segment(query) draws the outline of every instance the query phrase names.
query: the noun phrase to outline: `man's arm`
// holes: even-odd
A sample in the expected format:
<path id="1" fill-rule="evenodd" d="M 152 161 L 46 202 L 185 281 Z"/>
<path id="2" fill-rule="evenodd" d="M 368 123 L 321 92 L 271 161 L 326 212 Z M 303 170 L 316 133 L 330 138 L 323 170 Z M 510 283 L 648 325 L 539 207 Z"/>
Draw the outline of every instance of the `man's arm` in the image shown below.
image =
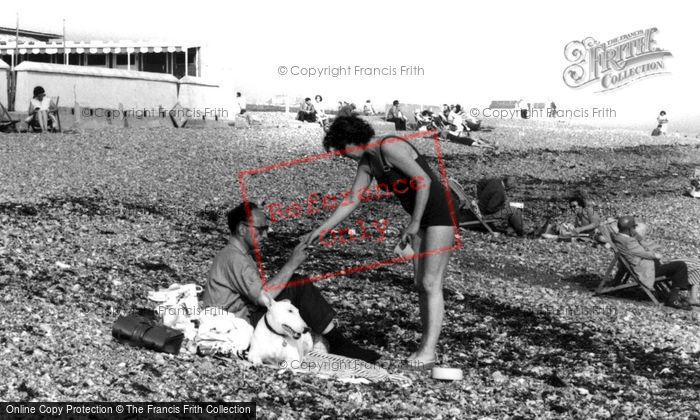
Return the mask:
<path id="1" fill-rule="evenodd" d="M 275 276 L 267 282 L 265 289 L 268 290 L 263 290 L 259 297 L 258 304 L 262 306 L 267 306 L 264 295 L 266 294 L 273 299 L 276 298 L 291 278 L 294 272 L 304 261 L 307 257 L 306 249 L 307 244 L 301 241 L 295 248 L 290 258 Z"/>
<path id="2" fill-rule="evenodd" d="M 644 259 L 653 260 L 660 256 L 658 253 L 653 252 L 645 250 L 639 242 L 635 239 L 631 237 L 625 238 L 618 236 L 617 241 L 616 241 L 619 246 L 620 251 L 625 255 L 638 257 Z"/>

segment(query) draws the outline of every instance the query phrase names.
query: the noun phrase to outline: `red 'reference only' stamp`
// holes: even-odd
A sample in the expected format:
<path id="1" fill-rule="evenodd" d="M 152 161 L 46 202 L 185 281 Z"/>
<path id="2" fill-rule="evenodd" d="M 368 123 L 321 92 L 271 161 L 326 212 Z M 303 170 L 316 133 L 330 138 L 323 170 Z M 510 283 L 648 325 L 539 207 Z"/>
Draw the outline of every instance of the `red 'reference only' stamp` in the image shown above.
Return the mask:
<path id="1" fill-rule="evenodd" d="M 302 166 L 344 155 L 348 152 L 379 147 L 382 142 L 411 141 L 420 138 L 432 137 L 438 164 L 438 175 L 446 196 L 449 212 L 453 222 L 455 234 L 455 241 L 453 245 L 424 251 L 405 256 L 387 256 L 387 258 L 344 267 L 337 270 L 307 276 L 290 280 L 286 285 L 268 286 L 262 255 L 257 237 L 253 235 L 254 253 L 264 290 L 300 285 L 334 278 L 406 262 L 411 260 L 461 249 L 462 243 L 458 222 L 459 218 L 450 191 L 447 174 L 438 133 L 433 131 L 386 138 L 376 138 L 364 146 L 352 146 L 342 150 L 333 151 L 290 160 L 256 168 L 240 171 L 238 175 L 241 194 L 246 209 L 247 217 L 251 217 L 249 185 L 251 177 L 266 176 L 285 169 Z M 373 181 L 372 185 L 356 192 L 344 191 L 333 193 L 314 191 L 292 200 L 270 202 L 265 205 L 271 224 L 294 221 L 322 213 L 329 216 L 339 207 L 351 205 L 355 200 L 361 203 L 385 200 L 396 193 L 401 194 L 411 189 L 417 191 L 426 187 L 423 177 L 416 176 L 409 179 L 399 180 L 389 185 Z M 390 228 L 387 218 L 377 220 L 369 220 L 357 219 L 353 225 L 322 232 L 319 238 L 320 246 L 328 248 L 340 245 L 345 245 L 357 240 L 369 240 L 375 242 L 387 242 L 387 232 Z M 404 223 L 408 223 L 409 214 Z"/>

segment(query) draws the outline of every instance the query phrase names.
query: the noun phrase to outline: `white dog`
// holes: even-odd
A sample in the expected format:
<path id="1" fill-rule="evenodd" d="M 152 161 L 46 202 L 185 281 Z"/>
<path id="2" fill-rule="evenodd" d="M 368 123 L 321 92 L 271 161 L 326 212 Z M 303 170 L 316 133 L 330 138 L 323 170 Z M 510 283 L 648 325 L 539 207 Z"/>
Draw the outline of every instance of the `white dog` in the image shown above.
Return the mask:
<path id="1" fill-rule="evenodd" d="M 292 361 L 300 362 L 313 346 L 313 341 L 308 327 L 301 317 L 297 308 L 288 300 L 276 301 L 269 299 L 267 312 L 258 322 L 254 331 L 247 359 L 255 365 L 264 363 L 292 369 Z"/>

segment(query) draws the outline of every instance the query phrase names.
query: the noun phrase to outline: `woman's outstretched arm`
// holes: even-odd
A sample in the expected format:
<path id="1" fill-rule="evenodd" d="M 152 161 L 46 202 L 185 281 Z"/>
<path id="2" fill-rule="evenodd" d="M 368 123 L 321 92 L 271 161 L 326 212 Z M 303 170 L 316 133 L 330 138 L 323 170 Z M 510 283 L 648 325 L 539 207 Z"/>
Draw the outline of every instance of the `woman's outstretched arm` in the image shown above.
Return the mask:
<path id="1" fill-rule="evenodd" d="M 357 208 L 360 203 L 360 195 L 370 184 L 373 178 L 371 172 L 368 160 L 363 157 L 359 163 L 351 191 L 347 198 L 340 197 L 341 202 L 330 217 L 317 228 L 308 234 L 302 237 L 302 241 L 309 243 L 309 244 L 319 239 L 322 234 L 331 230 L 345 219 Z"/>

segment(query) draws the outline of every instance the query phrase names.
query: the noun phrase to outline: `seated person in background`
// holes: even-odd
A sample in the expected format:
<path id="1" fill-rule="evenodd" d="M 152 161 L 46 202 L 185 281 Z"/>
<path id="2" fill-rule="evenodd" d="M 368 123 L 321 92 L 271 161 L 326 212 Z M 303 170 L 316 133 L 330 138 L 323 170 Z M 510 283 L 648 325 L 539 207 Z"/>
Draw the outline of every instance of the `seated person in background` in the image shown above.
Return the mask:
<path id="1" fill-rule="evenodd" d="M 417 127 L 415 128 L 419 131 L 426 131 L 435 128 L 433 121 L 433 116 L 431 110 L 425 110 L 421 111 L 417 109 L 414 112 L 414 119 L 415 117 Z"/>
<path id="2" fill-rule="evenodd" d="M 599 235 L 598 228 L 601 222 L 601 218 L 598 214 L 592 207 L 587 205 L 586 200 L 580 197 L 577 197 L 570 200 L 569 204 L 570 208 L 574 213 L 574 220 L 573 224 L 569 223 L 563 223 L 559 225 L 554 225 L 548 224 L 542 236 L 547 239 L 557 238 L 560 235 L 570 235 L 589 234 L 597 239 Z"/>
<path id="3" fill-rule="evenodd" d="M 435 114 L 433 119 L 436 126 L 441 129 L 445 129 L 448 128 L 448 118 L 451 111 L 450 106 L 446 104 L 442 104 L 442 112 Z"/>
<path id="4" fill-rule="evenodd" d="M 511 176 L 503 178 L 487 179 L 483 179 L 478 182 L 476 188 L 476 202 L 471 205 L 476 206 L 483 217 L 491 219 L 502 219 L 507 221 L 508 226 L 512 228 L 518 236 L 524 236 L 524 224 L 521 210 L 510 206 L 507 196 L 507 192 L 516 186 L 516 179 Z M 477 220 L 473 210 L 471 210 L 461 215 L 463 221 L 470 221 Z"/>
<path id="5" fill-rule="evenodd" d="M 242 115 L 246 113 L 246 111 L 247 105 L 246 100 L 244 96 L 243 97 L 241 92 L 237 92 L 236 95 L 236 102 L 238 106 L 240 116 L 241 115 Z"/>
<path id="6" fill-rule="evenodd" d="M 300 106 L 300 109 L 297 115 L 297 120 L 301 121 L 310 122 L 316 122 L 316 115 L 317 113 L 313 104 L 310 98 L 308 96 Z"/>
<path id="7" fill-rule="evenodd" d="M 631 268 L 645 286 L 653 290 L 656 276 L 668 276 L 671 281 L 671 290 L 665 304 L 670 307 L 686 310 L 691 310 L 690 303 L 680 295 L 680 290 L 687 290 L 690 286 L 688 279 L 688 268 L 686 263 L 682 261 L 675 261 L 661 264 L 662 254 L 645 249 L 635 231 L 637 225 L 633 216 L 623 216 L 618 219 L 618 227 L 619 233 L 612 235 L 612 240 L 619 251 L 629 264 Z"/>
<path id="8" fill-rule="evenodd" d="M 375 115 L 377 113 L 376 112 L 371 102 L 372 101 L 368 99 L 364 105 L 363 107 L 363 111 L 364 115 L 369 116 Z"/>
<path id="9" fill-rule="evenodd" d="M 461 113 L 461 105 L 455 105 L 454 109 L 450 109 L 447 115 L 447 121 L 446 130 L 444 130 L 442 134 L 447 138 L 448 136 L 459 137 L 461 136 L 464 130 L 463 119 Z"/>
<path id="10" fill-rule="evenodd" d="M 657 118 L 658 128 L 661 135 L 666 135 L 667 133 L 667 129 L 668 123 L 669 121 L 665 111 L 662 110 Z"/>
<path id="11" fill-rule="evenodd" d="M 259 247 L 266 240 L 269 222 L 264 212 L 251 202 L 251 218 L 247 219 L 244 204 L 239 205 L 227 214 L 228 225 L 231 235 L 228 245 L 217 254 L 210 269 L 203 295 L 204 306 L 221 308 L 239 317 L 247 320 L 254 326 L 265 315 L 267 304 L 271 299 L 279 300 L 288 299 L 298 309 L 302 318 L 314 333 L 321 335 L 328 341 L 331 353 L 364 360 L 372 363 L 380 357 L 376 352 L 360 348 L 346 339 L 335 324 L 335 312 L 317 288 L 311 282 L 292 286 L 287 285 L 295 271 L 306 258 L 306 243 L 301 243 L 295 247 L 291 257 L 276 275 L 267 281 L 267 291 L 263 289 L 257 266 L 252 254 L 256 243 Z"/>
<path id="12" fill-rule="evenodd" d="M 441 137 L 457 143 L 469 146 L 480 147 L 491 149 L 498 149 L 498 143 L 491 144 L 491 143 L 483 139 L 477 139 L 470 137 L 469 130 L 466 126 L 463 117 L 463 113 L 460 105 L 458 104 L 451 108 L 445 104 L 442 112 L 448 112 L 446 120 L 446 128 L 441 131 Z"/>
<path id="13" fill-rule="evenodd" d="M 392 107 L 389 108 L 385 116 L 385 120 L 390 122 L 394 122 L 395 126 L 395 130 L 400 131 L 405 131 L 407 118 L 403 114 L 400 108 L 400 104 L 398 100 L 394 100 Z"/>
<path id="14" fill-rule="evenodd" d="M 329 116 L 325 112 L 322 103 L 323 99 L 321 95 L 316 95 L 315 98 L 314 109 L 316 112 L 316 118 L 323 128 L 329 120 Z"/>
<path id="15" fill-rule="evenodd" d="M 683 259 L 672 260 L 671 262 L 681 261 L 685 263 L 688 269 L 689 295 L 688 303 L 693 306 L 700 306 L 700 298 L 699 294 L 700 290 L 700 259 L 682 258 Z M 635 230 L 635 237 L 640 243 L 645 250 L 653 252 L 660 252 L 661 246 L 652 241 L 648 236 L 649 230 L 648 226 L 643 223 L 638 223 L 634 230 Z"/>
<path id="16" fill-rule="evenodd" d="M 43 132 L 47 132 L 50 128 L 55 130 L 58 126 L 56 116 L 57 108 L 50 98 L 46 96 L 44 88 L 40 86 L 36 86 L 33 91 L 33 97 L 30 101 L 28 112 L 28 116 L 25 122 L 34 129 Z"/>
<path id="17" fill-rule="evenodd" d="M 358 112 L 356 110 L 356 106 L 353 102 L 349 104 L 343 105 L 338 111 L 337 113 L 337 117 L 350 117 L 357 116 Z"/>

